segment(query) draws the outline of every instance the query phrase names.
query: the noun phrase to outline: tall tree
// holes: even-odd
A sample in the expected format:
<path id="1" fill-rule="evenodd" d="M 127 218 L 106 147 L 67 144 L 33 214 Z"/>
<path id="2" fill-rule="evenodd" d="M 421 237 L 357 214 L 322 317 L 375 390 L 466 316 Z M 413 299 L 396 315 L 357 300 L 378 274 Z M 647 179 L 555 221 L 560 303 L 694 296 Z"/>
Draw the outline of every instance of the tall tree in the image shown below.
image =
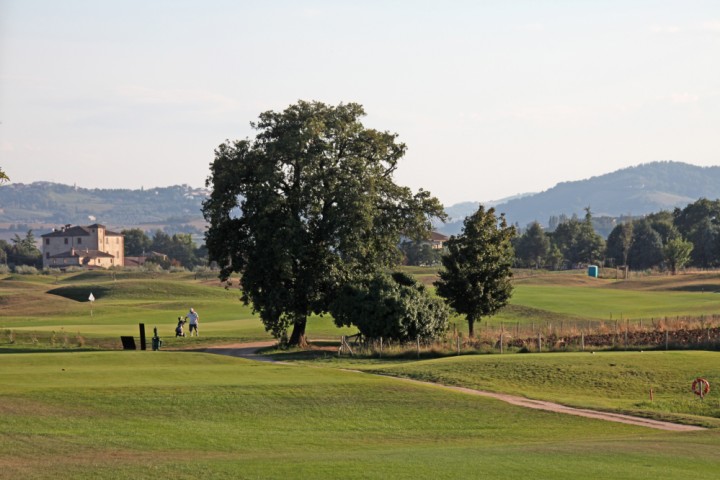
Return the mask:
<path id="1" fill-rule="evenodd" d="M 686 241 L 681 238 L 674 238 L 665 245 L 663 249 L 663 253 L 667 264 L 671 271 L 672 275 L 676 274 L 678 269 L 682 268 L 689 262 L 693 246 L 691 242 Z"/>
<path id="2" fill-rule="evenodd" d="M 266 328 L 281 339 L 291 326 L 290 345 L 304 345 L 308 315 L 327 312 L 331 301 L 340 286 L 360 276 L 374 274 L 400 260 L 398 246 L 401 233 L 416 239 L 429 235 L 432 216 L 445 217 L 440 202 L 423 189 L 414 195 L 410 189 L 395 184 L 392 176 L 407 147 L 396 140 L 397 135 L 365 128 L 359 119 L 366 114 L 361 106 L 353 103 L 329 106 L 319 102 L 300 102 L 280 112 L 269 111 L 261 114 L 258 122 L 250 124 L 257 132 L 254 139 L 224 143 L 216 149 L 207 186 L 213 190 L 203 206 L 203 213 L 210 225 L 206 233 L 209 258 L 221 267 L 220 277 L 225 280 L 234 272 L 241 274 L 242 300 L 258 312 Z"/>
<path id="3" fill-rule="evenodd" d="M 607 259 L 613 260 L 615 265 L 628 265 L 628 260 L 634 237 L 633 233 L 634 229 L 634 225 L 631 219 L 617 225 L 611 232 L 608 237 L 606 244 L 606 251 L 605 255 Z"/>
<path id="4" fill-rule="evenodd" d="M 538 222 L 533 222 L 521 236 L 517 239 L 515 249 L 516 256 L 524 266 L 536 268 L 542 267 L 550 250 L 550 242 L 547 236 Z"/>
<path id="5" fill-rule="evenodd" d="M 467 318 L 470 337 L 474 336 L 474 324 L 483 317 L 493 315 L 508 303 L 512 293 L 511 277 L 514 254 L 511 243 L 515 230 L 513 226 L 508 226 L 504 215 L 496 217 L 494 207 L 487 210 L 481 205 L 477 212 L 465 219 L 461 234 L 452 237 L 446 242 L 447 252 L 442 259 L 444 269 L 439 272 L 439 280 L 435 282 L 438 295 L 444 298 L 453 309 Z"/>
<path id="6" fill-rule="evenodd" d="M 653 229 L 649 221 L 644 219 L 635 222 L 632 245 L 630 249 L 629 258 L 629 266 L 637 270 L 649 269 L 660 266 L 663 260 L 663 246 L 662 239 L 659 233 Z"/>
<path id="7" fill-rule="evenodd" d="M 4 183 L 9 181 L 9 178 L 6 174 L 2 169 L 0 166 L 0 184 Z"/>
<path id="8" fill-rule="evenodd" d="M 12 245 L 7 253 L 7 260 L 8 264 L 17 265 L 28 265 L 38 267 L 42 266 L 42 254 L 37 247 L 35 238 L 32 230 L 28 230 L 25 237 L 21 237 L 16 233 L 11 241 Z"/>
<path id="9" fill-rule="evenodd" d="M 134 228 L 132 229 L 125 229 L 120 232 L 124 235 L 124 240 L 125 256 L 140 256 L 150 251 L 152 242 L 149 236 L 142 230 L 138 228 Z"/>

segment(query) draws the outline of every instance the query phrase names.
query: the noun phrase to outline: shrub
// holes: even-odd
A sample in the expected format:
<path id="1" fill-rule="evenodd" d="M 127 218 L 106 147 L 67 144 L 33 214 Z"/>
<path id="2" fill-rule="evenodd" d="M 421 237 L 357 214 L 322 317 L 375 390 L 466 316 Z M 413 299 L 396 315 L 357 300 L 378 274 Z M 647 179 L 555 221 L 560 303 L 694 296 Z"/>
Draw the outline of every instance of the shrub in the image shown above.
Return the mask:
<path id="1" fill-rule="evenodd" d="M 16 274 L 27 275 L 38 275 L 39 273 L 38 269 L 36 267 L 27 265 L 17 265 L 14 267 L 14 271 Z"/>

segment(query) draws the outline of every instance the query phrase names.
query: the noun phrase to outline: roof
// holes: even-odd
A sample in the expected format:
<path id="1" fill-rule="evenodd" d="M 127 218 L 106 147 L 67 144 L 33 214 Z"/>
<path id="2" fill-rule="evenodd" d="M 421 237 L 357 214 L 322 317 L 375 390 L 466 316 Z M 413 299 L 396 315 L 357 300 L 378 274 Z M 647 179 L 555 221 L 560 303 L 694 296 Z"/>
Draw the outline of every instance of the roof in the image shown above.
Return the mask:
<path id="1" fill-rule="evenodd" d="M 75 226 L 54 230 L 53 232 L 41 235 L 41 237 L 69 237 L 90 236 L 92 229 L 98 230 L 101 229 L 105 229 L 105 236 L 124 236 L 120 233 L 108 231 L 104 225 L 98 224 L 97 223 L 89 226 Z"/>
<path id="2" fill-rule="evenodd" d="M 50 233 L 41 235 L 41 237 L 63 237 L 70 236 L 74 237 L 81 236 L 90 236 L 91 234 L 87 227 L 77 226 L 67 228 L 60 230 L 56 230 Z"/>
<path id="3" fill-rule="evenodd" d="M 430 233 L 430 240 L 443 242 L 448 240 L 450 238 L 446 236 L 437 232 L 434 231 Z"/>
<path id="4" fill-rule="evenodd" d="M 50 256 L 50 258 L 115 258 L 114 255 L 109 254 L 98 250 L 82 249 L 72 249 L 65 252 Z"/>

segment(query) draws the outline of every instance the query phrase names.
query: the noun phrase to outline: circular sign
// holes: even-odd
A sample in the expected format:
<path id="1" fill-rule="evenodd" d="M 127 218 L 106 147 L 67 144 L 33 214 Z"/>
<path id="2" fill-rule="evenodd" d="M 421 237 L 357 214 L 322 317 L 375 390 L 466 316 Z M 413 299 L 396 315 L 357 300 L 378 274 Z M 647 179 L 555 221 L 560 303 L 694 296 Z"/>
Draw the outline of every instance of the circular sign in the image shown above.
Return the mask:
<path id="1" fill-rule="evenodd" d="M 710 384 L 706 379 L 702 378 L 696 378 L 692 384 L 692 390 L 694 394 L 703 397 L 709 393 L 710 389 Z"/>

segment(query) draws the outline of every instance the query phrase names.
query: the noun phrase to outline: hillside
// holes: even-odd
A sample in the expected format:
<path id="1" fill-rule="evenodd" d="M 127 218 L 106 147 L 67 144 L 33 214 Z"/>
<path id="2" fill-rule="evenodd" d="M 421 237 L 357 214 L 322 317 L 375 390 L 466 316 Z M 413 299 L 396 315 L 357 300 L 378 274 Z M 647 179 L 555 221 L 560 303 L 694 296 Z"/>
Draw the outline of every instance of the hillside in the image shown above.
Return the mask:
<path id="1" fill-rule="evenodd" d="M 187 185 L 135 190 L 123 189 L 88 189 L 47 182 L 35 182 L 31 184 L 8 184 L 0 188 L 0 236 L 9 230 L 22 231 L 32 227 L 37 233 L 65 224 L 85 224 L 99 222 L 115 229 L 138 227 L 150 230 L 158 228 L 195 233 L 202 232 L 204 224 L 201 212 L 202 201 L 209 195 L 206 189 L 192 188 Z M 636 216 L 685 206 L 703 197 L 711 199 L 720 198 L 720 167 L 699 167 L 684 163 L 667 161 L 649 163 L 578 181 L 564 182 L 540 193 L 519 195 L 491 202 L 483 202 L 487 207 L 494 206 L 498 212 L 505 213 L 509 222 L 518 224 L 522 227 L 535 220 L 546 226 L 551 216 L 572 215 L 584 216 L 584 207 L 590 206 L 595 217 L 618 217 L 622 215 Z M 463 219 L 476 210 L 479 202 L 465 202 L 445 207 L 450 219 L 449 223 L 435 227 L 444 234 L 454 234 L 460 231 Z"/>
<path id="2" fill-rule="evenodd" d="M 6 229 L 22 230 L 28 228 L 33 228 L 40 233 L 45 229 L 66 224 L 87 224 L 97 222 L 116 229 L 139 227 L 145 225 L 151 228 L 170 225 L 183 226 L 182 230 L 192 230 L 202 225 L 201 205 L 207 194 L 207 190 L 190 188 L 188 185 L 136 190 L 124 189 L 90 189 L 47 182 L 34 182 L 30 184 L 8 184 L 0 188 L 0 224 Z"/>
<path id="3" fill-rule="evenodd" d="M 679 162 L 664 161 L 648 163 L 579 181 L 563 182 L 543 192 L 514 199 L 495 205 L 497 211 L 505 214 L 509 222 L 518 224 L 522 227 L 536 220 L 546 226 L 551 216 L 572 215 L 584 216 L 584 207 L 590 207 L 594 216 L 618 217 L 622 215 L 638 216 L 678 207 L 682 208 L 700 198 L 720 199 L 720 167 L 701 167 Z M 460 231 L 463 217 L 473 212 L 476 204 L 466 203 L 467 211 L 457 208 L 453 209 L 453 220 L 439 229 L 444 233 L 453 234 Z"/>

